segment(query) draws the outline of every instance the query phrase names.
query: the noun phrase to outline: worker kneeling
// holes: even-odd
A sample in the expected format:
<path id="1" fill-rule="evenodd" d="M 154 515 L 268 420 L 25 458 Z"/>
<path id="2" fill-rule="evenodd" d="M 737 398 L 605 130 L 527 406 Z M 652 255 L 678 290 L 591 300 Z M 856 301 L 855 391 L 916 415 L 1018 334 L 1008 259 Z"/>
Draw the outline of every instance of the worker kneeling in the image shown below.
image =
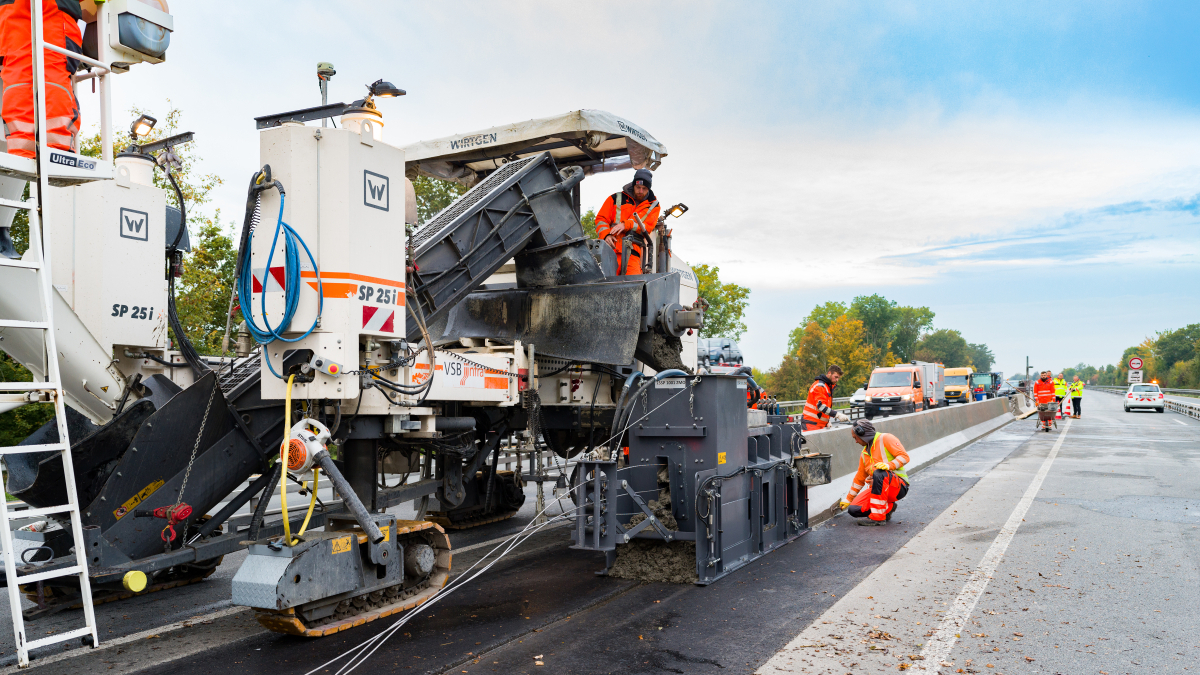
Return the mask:
<path id="1" fill-rule="evenodd" d="M 890 520 L 896 509 L 896 502 L 905 497 L 908 491 L 909 485 L 904 467 L 909 461 L 909 456 L 898 438 L 894 435 L 877 431 L 869 420 L 857 420 L 852 428 L 851 435 L 855 442 L 864 448 L 860 456 L 859 466 L 850 491 L 839 505 L 855 518 L 866 518 L 880 524 Z M 865 521 L 859 525 L 872 524 Z"/>

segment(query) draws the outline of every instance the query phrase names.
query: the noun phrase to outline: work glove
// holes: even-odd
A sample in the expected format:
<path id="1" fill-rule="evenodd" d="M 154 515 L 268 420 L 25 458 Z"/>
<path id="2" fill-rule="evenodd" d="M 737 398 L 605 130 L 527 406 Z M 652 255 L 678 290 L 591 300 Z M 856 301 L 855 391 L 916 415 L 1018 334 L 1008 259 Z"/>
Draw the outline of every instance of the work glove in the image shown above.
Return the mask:
<path id="1" fill-rule="evenodd" d="M 849 417 L 845 412 L 840 412 L 836 414 L 835 419 L 839 422 L 849 422 Z"/>
<path id="2" fill-rule="evenodd" d="M 844 499 L 840 501 L 839 506 L 841 510 L 845 510 L 850 506 L 850 502 L 846 501 Z"/>
<path id="3" fill-rule="evenodd" d="M 890 471 L 891 469 L 890 465 L 886 462 L 878 462 L 873 466 L 877 470 Z"/>

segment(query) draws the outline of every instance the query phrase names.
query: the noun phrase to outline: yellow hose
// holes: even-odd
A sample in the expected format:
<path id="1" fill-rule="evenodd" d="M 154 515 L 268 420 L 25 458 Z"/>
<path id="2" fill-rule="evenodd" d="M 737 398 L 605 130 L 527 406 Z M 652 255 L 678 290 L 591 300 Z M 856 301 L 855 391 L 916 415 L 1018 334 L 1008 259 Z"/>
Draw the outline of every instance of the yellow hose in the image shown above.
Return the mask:
<path id="1" fill-rule="evenodd" d="M 285 438 L 280 450 L 281 476 L 280 484 L 281 496 L 281 507 L 285 537 L 284 541 L 290 546 L 292 541 L 286 495 L 287 471 L 287 453 L 290 442 L 290 421 L 291 393 L 295 375 L 291 374 L 288 378 L 285 397 Z"/>
<path id="2" fill-rule="evenodd" d="M 285 429 L 286 437 L 282 447 L 280 456 L 281 468 L 281 506 L 285 536 L 284 540 L 289 547 L 295 545 L 306 530 L 314 512 L 317 499 L 317 490 L 319 479 L 319 468 L 314 468 L 310 504 L 301 527 L 294 540 L 290 534 L 290 524 L 286 496 L 287 468 L 287 452 L 290 442 L 290 428 L 291 392 L 295 374 L 289 375 L 285 399 Z M 301 487 L 307 487 L 306 483 Z"/>
<path id="3" fill-rule="evenodd" d="M 303 535 L 307 528 L 314 511 L 317 498 L 317 491 L 319 479 L 319 468 L 313 468 L 313 480 L 311 490 L 310 504 L 307 513 L 300 529 L 297 535 L 297 541 Z"/>

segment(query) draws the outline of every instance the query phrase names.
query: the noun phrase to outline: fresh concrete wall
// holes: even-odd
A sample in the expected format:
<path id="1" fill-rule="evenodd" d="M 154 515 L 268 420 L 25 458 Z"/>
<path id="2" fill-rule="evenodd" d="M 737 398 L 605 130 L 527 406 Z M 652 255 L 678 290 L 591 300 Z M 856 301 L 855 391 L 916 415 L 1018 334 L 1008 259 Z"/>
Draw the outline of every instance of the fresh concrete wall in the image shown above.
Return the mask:
<path id="1" fill-rule="evenodd" d="M 873 420 L 876 430 L 896 435 L 910 455 L 909 472 L 921 468 L 1013 420 L 1007 397 L 930 410 L 908 415 Z M 853 440 L 849 426 L 804 433 L 808 443 L 804 446 L 805 452 L 818 452 L 831 455 L 831 484 L 808 488 L 810 525 L 814 525 L 830 517 L 830 507 L 848 492 L 857 469 L 862 448 Z"/>

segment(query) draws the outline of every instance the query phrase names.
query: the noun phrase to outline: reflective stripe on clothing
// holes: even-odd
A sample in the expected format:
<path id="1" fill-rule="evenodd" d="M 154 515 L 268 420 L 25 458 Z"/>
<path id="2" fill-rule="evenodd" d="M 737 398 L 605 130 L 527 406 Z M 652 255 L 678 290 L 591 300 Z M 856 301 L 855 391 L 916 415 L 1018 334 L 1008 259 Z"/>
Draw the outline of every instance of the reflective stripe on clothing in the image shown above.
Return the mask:
<path id="1" fill-rule="evenodd" d="M 808 429 L 820 429 L 826 427 L 832 415 L 832 393 L 827 383 L 818 378 L 810 387 L 802 415 Z"/>
<path id="2" fill-rule="evenodd" d="M 864 448 L 860 456 L 859 466 L 853 481 L 852 489 L 847 495 L 846 500 L 851 501 L 868 482 L 868 478 L 876 472 L 874 465 L 880 462 L 887 462 L 890 469 L 907 483 L 907 474 L 903 467 L 909 462 L 910 458 L 899 439 L 895 435 L 878 431 L 870 445 Z"/>
<path id="3" fill-rule="evenodd" d="M 33 158 L 35 153 L 33 72 L 30 21 L 30 0 L 17 0 L 0 4 L 0 55 L 3 59 L 0 77 L 5 83 L 2 112 L 8 133 L 8 153 Z M 80 115 L 71 77 L 79 62 L 62 54 L 47 50 L 44 55 L 46 90 L 47 140 L 51 147 L 73 152 L 77 147 Z M 81 51 L 82 37 L 77 21 L 81 15 L 78 0 L 57 0 L 43 2 L 43 32 L 46 43 L 68 50 Z"/>
<path id="4" fill-rule="evenodd" d="M 1066 396 L 1067 392 L 1068 386 L 1065 380 L 1056 377 L 1053 381 L 1055 396 L 1062 397 Z"/>
<path id="5" fill-rule="evenodd" d="M 1074 398 L 1080 398 L 1085 384 L 1081 381 L 1079 382 L 1072 382 L 1069 387 L 1070 388 L 1071 396 Z"/>

